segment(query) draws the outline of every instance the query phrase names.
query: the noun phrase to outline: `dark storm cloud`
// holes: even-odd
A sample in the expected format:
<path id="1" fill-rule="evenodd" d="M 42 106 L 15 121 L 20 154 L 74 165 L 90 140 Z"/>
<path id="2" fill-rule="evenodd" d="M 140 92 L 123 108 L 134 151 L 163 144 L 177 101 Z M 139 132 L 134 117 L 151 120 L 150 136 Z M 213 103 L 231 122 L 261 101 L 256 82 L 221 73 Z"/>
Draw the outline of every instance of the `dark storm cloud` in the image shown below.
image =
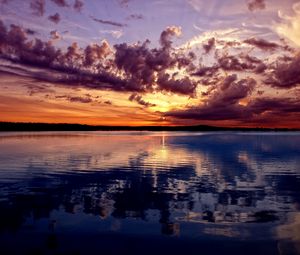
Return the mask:
<path id="1" fill-rule="evenodd" d="M 139 86 L 141 90 L 152 91 L 156 89 L 164 91 L 186 95 L 194 95 L 197 83 L 186 77 L 178 79 L 164 72 L 168 69 L 174 67 L 182 68 L 190 65 L 191 61 L 188 56 L 180 56 L 177 54 L 172 54 L 170 51 L 172 43 L 170 37 L 179 34 L 179 29 L 175 27 L 165 29 L 161 34 L 160 39 L 162 48 L 149 49 L 149 41 L 145 41 L 143 44 L 127 45 L 126 43 L 115 45 L 115 64 L 119 70 L 123 70 L 131 83 Z M 156 73 L 158 73 L 156 85 L 155 83 Z"/>
<path id="2" fill-rule="evenodd" d="M 192 107 L 185 110 L 173 111 L 166 113 L 165 115 L 170 117 L 182 119 L 207 120 L 234 120 L 246 123 L 259 123 L 263 124 L 264 121 L 270 121 L 281 116 L 281 118 L 291 118 L 292 121 L 300 115 L 300 104 L 298 99 L 294 98 L 276 98 L 266 97 L 253 99 L 246 105 L 237 104 L 238 100 L 245 97 L 247 94 L 251 93 L 253 84 L 251 85 L 252 81 L 247 81 L 243 81 L 244 85 L 248 84 L 249 86 L 241 90 L 231 91 L 229 97 L 222 95 L 218 92 L 217 92 L 206 102 L 202 105 L 197 107 Z M 260 91 L 260 95 L 262 95 L 263 91 Z"/>
<path id="3" fill-rule="evenodd" d="M 216 65 L 208 67 L 206 66 L 201 66 L 196 72 L 192 73 L 192 75 L 202 77 L 207 76 L 211 77 L 215 75 L 216 73 L 217 71 L 218 73 L 219 67 Z"/>
<path id="4" fill-rule="evenodd" d="M 27 38 L 26 36 L 26 32 L 20 27 L 13 24 L 11 26 L 10 24 L 10 29 L 7 33 L 5 37 L 6 38 L 1 38 L 1 40 L 6 39 L 7 43 L 10 44 L 18 49 L 22 49 L 24 45 Z"/>
<path id="5" fill-rule="evenodd" d="M 0 18 L 0 40 L 1 44 L 4 44 L 5 42 L 5 40 L 7 36 L 7 30 L 4 24 Z"/>
<path id="6" fill-rule="evenodd" d="M 95 21 L 96 22 L 106 25 L 109 25 L 117 27 L 125 27 L 128 25 L 126 24 L 125 24 L 113 21 L 99 19 L 92 16 L 91 15 L 91 19 Z"/>
<path id="7" fill-rule="evenodd" d="M 151 91 L 156 89 L 181 94 L 194 94 L 196 85 L 189 79 L 176 79 L 166 74 L 165 71 L 170 68 L 175 67 L 181 68 L 190 64 L 189 60 L 183 56 L 173 55 L 170 53 L 169 48 L 164 47 L 157 49 L 148 49 L 149 41 L 145 41 L 143 44 L 131 45 L 123 44 L 115 45 L 116 52 L 115 53 L 115 64 L 119 70 L 124 70 L 127 77 L 131 80 L 132 84 L 137 84 L 145 90 Z M 158 74 L 157 85 L 155 82 L 156 72 Z"/>
<path id="8" fill-rule="evenodd" d="M 263 63 L 262 63 L 258 65 L 257 66 L 254 70 L 255 73 L 258 74 L 262 73 L 267 69 L 267 65 Z"/>
<path id="9" fill-rule="evenodd" d="M 281 88 L 285 89 L 288 88 L 292 88 L 300 85 L 300 53 L 298 53 L 292 58 L 288 60 L 290 61 L 282 61 L 282 60 L 278 62 L 273 70 L 272 74 L 265 81 L 265 83 L 277 88 Z"/>
<path id="10" fill-rule="evenodd" d="M 115 63 L 118 69 L 122 70 L 127 74 L 125 75 L 131 79 L 133 84 L 139 84 L 146 89 L 151 89 L 154 83 L 155 79 L 154 72 L 162 69 L 166 66 L 170 66 L 168 55 L 166 55 L 162 52 L 152 52 L 147 46 L 147 41 L 143 45 L 127 45 L 126 43 L 120 44 L 114 46 L 116 51 L 115 54 Z M 160 58 L 160 54 L 165 55 Z"/>
<path id="11" fill-rule="evenodd" d="M 228 105 L 220 106 L 222 105 L 217 105 L 214 107 L 207 105 L 206 105 L 202 107 L 193 107 L 189 109 L 185 110 L 172 111 L 165 114 L 166 117 L 171 117 L 179 119 L 205 120 L 234 120 L 244 118 L 248 115 L 246 111 L 244 111 L 244 107 L 239 105 Z"/>
<path id="12" fill-rule="evenodd" d="M 162 91 L 192 96 L 194 95 L 197 83 L 188 77 L 177 78 L 173 75 L 165 73 L 167 69 L 173 67 L 182 68 L 186 68 L 190 63 L 187 56 L 171 52 L 171 42 L 169 36 L 165 34 L 163 47 L 150 49 L 148 46 L 150 41 L 146 41 L 142 44 L 127 45 L 126 43 L 115 45 L 115 52 L 112 52 L 108 43 L 104 41 L 101 45 L 95 44 L 89 45 L 84 49 L 80 48 L 78 44 L 74 43 L 68 47 L 64 52 L 54 47 L 51 41 L 46 42 L 36 39 L 29 41 L 23 29 L 13 24 L 8 32 L 1 21 L 0 25 L 1 43 L 1 55 L 2 59 L 10 60 L 23 66 L 22 70 L 17 69 L 9 71 L 21 75 L 30 76 L 38 80 L 43 80 L 55 83 L 65 84 L 69 86 L 82 86 L 97 89 L 109 89 L 117 91 L 129 91 L 142 93 L 156 91 Z M 56 31 L 52 31 L 51 35 L 52 39 L 60 39 Z M 33 69 L 32 70 L 31 66 L 40 68 L 39 72 Z"/>
<path id="13" fill-rule="evenodd" d="M 223 52 L 223 55 L 215 54 L 215 58 L 216 62 L 213 66 L 209 67 L 202 66 L 198 71 L 194 73 L 194 75 L 199 76 L 211 76 L 215 74 L 220 70 L 229 71 L 241 72 L 246 71 L 252 71 L 257 73 L 261 72 L 263 61 L 260 60 L 251 56 L 242 54 L 232 55 L 227 54 L 225 50 L 225 55 Z"/>
<path id="14" fill-rule="evenodd" d="M 299 100 L 290 98 L 259 98 L 249 103 L 248 107 L 252 113 L 256 114 L 260 114 L 271 111 L 277 114 L 287 114 L 300 113 L 300 104 Z"/>
<path id="15" fill-rule="evenodd" d="M 215 52 L 214 57 L 215 62 L 210 66 L 206 66 L 200 63 L 200 67 L 194 69 L 190 74 L 192 76 L 198 77 L 203 85 L 210 85 L 215 84 L 219 81 L 218 77 L 224 72 L 238 72 L 240 73 L 245 72 L 249 72 L 257 74 L 260 74 L 265 71 L 268 67 L 262 60 L 248 54 L 242 53 L 237 53 L 234 55 L 229 55 L 226 50 L 222 51 L 219 50 Z"/>
<path id="16" fill-rule="evenodd" d="M 255 57 L 248 54 L 241 53 L 240 55 L 239 53 L 239 57 L 245 61 L 252 64 L 261 64 L 262 62 L 261 60 Z"/>
<path id="17" fill-rule="evenodd" d="M 75 0 L 73 7 L 76 11 L 80 12 L 82 9 L 84 5 L 84 3 L 80 0 Z"/>
<path id="18" fill-rule="evenodd" d="M 263 61 L 255 57 L 251 56 L 248 54 L 240 54 L 239 57 L 249 65 L 246 66 L 251 67 L 252 70 L 253 68 L 253 72 L 257 74 L 263 73 L 268 67 Z"/>
<path id="19" fill-rule="evenodd" d="M 222 91 L 227 90 L 232 83 L 237 80 L 237 76 L 236 74 L 232 74 L 232 75 L 227 76 L 223 81 L 221 84 L 221 89 Z"/>
<path id="20" fill-rule="evenodd" d="M 31 10 L 32 8 L 33 14 L 34 14 L 38 16 L 43 16 L 45 12 L 45 0 L 31 0 L 30 5 Z"/>
<path id="21" fill-rule="evenodd" d="M 189 108 L 185 110 L 177 110 L 166 113 L 166 116 L 182 119 L 207 120 L 222 120 L 237 119 L 244 118 L 249 115 L 244 106 L 238 104 L 239 100 L 247 97 L 253 92 L 256 82 L 254 79 L 248 78 L 237 81 L 237 75 L 232 75 L 225 78 L 218 86 L 219 87 L 207 100 L 203 105 Z"/>
<path id="22" fill-rule="evenodd" d="M 53 14 L 55 15 L 50 15 L 48 18 L 49 20 L 57 24 L 58 23 L 60 22 L 61 18 L 60 19 L 60 14 L 58 13 Z"/>
<path id="23" fill-rule="evenodd" d="M 41 67 L 45 68 L 45 80 L 52 76 L 47 74 L 47 68 L 52 69 L 58 71 L 63 71 L 65 70 L 68 74 L 68 68 L 70 72 L 72 65 L 74 68 L 74 63 L 70 63 L 75 59 L 75 54 L 74 45 L 71 45 L 68 49 L 66 53 L 62 53 L 61 51 L 56 49 L 50 42 L 44 42 L 38 39 L 35 39 L 31 41 L 27 41 L 26 33 L 19 26 L 11 25 L 10 29 L 11 30 L 7 31 L 1 20 L 0 25 L 0 43 L 1 57 L 24 65 L 24 69 L 28 65 L 28 72 L 30 72 L 30 65 L 35 66 Z M 43 73 L 42 71 L 38 73 L 39 78 L 43 78 Z M 64 78 L 62 74 L 61 79 Z M 37 76 L 37 73 L 34 75 Z"/>
<path id="24" fill-rule="evenodd" d="M 251 78 L 242 79 L 238 81 L 237 80 L 237 76 L 234 74 L 225 78 L 223 82 L 221 82 L 220 86 L 220 90 L 219 90 L 214 94 L 210 100 L 210 101 L 212 105 L 237 104 L 241 99 L 245 98 L 252 93 L 254 88 L 256 84 L 255 80 Z"/>
<path id="25" fill-rule="evenodd" d="M 223 72 L 250 72 L 254 73 L 259 74 L 265 71 L 268 67 L 264 62 L 264 61 L 256 57 L 249 55 L 249 53 L 242 52 L 239 48 L 242 44 L 240 42 L 230 41 L 226 42 L 221 40 L 217 40 L 214 38 L 210 38 L 207 42 L 203 43 L 202 46 L 206 54 L 210 52 L 218 45 L 218 50 L 214 50 L 214 54 L 211 59 L 214 61 L 211 66 L 206 66 L 200 62 L 200 67 L 194 68 L 193 72 L 190 72 L 190 75 L 200 78 L 201 83 L 204 85 L 210 85 L 218 81 L 218 76 Z M 235 55 L 229 53 L 229 49 L 231 50 L 235 48 L 237 46 Z M 263 46 L 274 47 L 274 45 L 270 43 L 266 43 L 263 41 L 265 44 L 262 44 Z M 252 39 L 249 41 L 252 42 Z"/>
<path id="26" fill-rule="evenodd" d="M 182 79 L 177 79 L 173 77 L 167 73 L 159 73 L 157 81 L 157 83 L 161 90 L 178 94 L 193 96 L 194 96 L 195 92 L 198 82 L 196 82 L 192 80 L 188 77 L 180 78 Z"/>
<path id="27" fill-rule="evenodd" d="M 142 96 L 135 93 L 133 93 L 133 95 L 132 93 L 128 99 L 131 101 L 134 101 L 141 105 L 145 107 L 152 107 L 157 105 L 150 103 L 143 100 Z"/>
<path id="28" fill-rule="evenodd" d="M 97 61 L 103 59 L 110 53 L 110 49 L 108 44 L 105 40 L 101 45 L 96 44 L 92 44 L 87 46 L 84 51 L 85 59 L 84 64 L 88 66 L 94 65 L 93 64 Z"/>
<path id="29" fill-rule="evenodd" d="M 254 46 L 263 50 L 274 50 L 278 48 L 279 46 L 279 45 L 273 42 L 270 42 L 263 39 L 249 38 L 251 39 L 244 40 L 244 43 L 246 43 L 250 45 Z"/>
<path id="30" fill-rule="evenodd" d="M 223 56 L 222 56 L 217 59 L 219 67 L 220 68 L 226 71 L 244 71 L 249 69 L 253 69 L 255 67 L 251 64 L 253 63 L 245 62 L 241 62 L 239 58 L 235 56 L 229 55 L 225 55 Z"/>
<path id="31" fill-rule="evenodd" d="M 266 7 L 265 0 L 252 0 L 248 2 L 248 8 L 250 11 L 261 10 L 265 9 Z"/>
<path id="32" fill-rule="evenodd" d="M 208 104 L 198 107 L 193 107 L 186 110 L 176 111 L 172 111 L 165 114 L 165 116 L 181 119 L 191 119 L 200 121 L 203 120 L 233 120 L 248 124 L 251 123 L 260 124 L 273 123 L 275 119 L 279 117 L 295 121 L 295 118 L 300 117 L 300 104 L 298 100 L 289 98 L 269 98 L 257 98 L 252 101 L 247 105 L 231 104 L 217 105 L 211 106 L 213 105 Z"/>
<path id="33" fill-rule="evenodd" d="M 58 6 L 61 7 L 68 7 L 69 5 L 66 0 L 50 0 Z"/>

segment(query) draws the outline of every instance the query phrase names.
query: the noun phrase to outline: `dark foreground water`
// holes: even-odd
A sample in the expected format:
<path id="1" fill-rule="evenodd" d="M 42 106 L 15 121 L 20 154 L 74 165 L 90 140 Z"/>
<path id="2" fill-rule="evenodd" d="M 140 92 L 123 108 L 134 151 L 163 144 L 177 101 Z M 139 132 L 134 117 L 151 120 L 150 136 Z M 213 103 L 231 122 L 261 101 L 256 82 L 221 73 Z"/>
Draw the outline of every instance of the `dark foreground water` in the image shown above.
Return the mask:
<path id="1" fill-rule="evenodd" d="M 123 132 L 60 132 L 43 133 L 0 133 L 0 254 L 162 254 L 166 255 L 213 254 L 241 254 L 245 255 L 300 254 L 300 133 L 249 133 Z"/>

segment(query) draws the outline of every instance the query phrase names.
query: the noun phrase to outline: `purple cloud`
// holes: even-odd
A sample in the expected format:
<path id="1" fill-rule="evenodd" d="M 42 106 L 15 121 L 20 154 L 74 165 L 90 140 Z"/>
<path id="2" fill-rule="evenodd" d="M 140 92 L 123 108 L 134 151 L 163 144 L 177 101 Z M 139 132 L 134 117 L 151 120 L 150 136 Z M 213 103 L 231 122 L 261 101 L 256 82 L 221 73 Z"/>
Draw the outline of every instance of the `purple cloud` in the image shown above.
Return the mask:
<path id="1" fill-rule="evenodd" d="M 94 21 L 105 25 L 109 25 L 117 27 L 125 27 L 128 25 L 126 24 L 125 24 L 113 21 L 99 19 L 92 16 L 91 17 L 93 21 L 94 19 Z"/>
<path id="2" fill-rule="evenodd" d="M 54 15 L 50 15 L 48 18 L 49 20 L 57 24 L 58 23 L 59 23 L 61 19 L 59 13 L 55 13 Z"/>
<path id="3" fill-rule="evenodd" d="M 69 5 L 66 0 L 50 0 L 58 6 L 61 7 L 68 7 Z"/>
<path id="4" fill-rule="evenodd" d="M 265 9 L 266 7 L 265 0 L 250 0 L 252 1 L 248 2 L 248 8 L 250 11 L 261 10 Z"/>

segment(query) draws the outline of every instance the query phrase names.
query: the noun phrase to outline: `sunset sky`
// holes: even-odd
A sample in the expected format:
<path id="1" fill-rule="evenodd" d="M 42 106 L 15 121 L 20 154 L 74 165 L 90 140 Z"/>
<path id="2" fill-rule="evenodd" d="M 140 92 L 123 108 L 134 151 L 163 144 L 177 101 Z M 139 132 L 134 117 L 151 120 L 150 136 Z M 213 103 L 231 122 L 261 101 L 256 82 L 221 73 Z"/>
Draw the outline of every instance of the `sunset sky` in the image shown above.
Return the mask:
<path id="1" fill-rule="evenodd" d="M 188 125 L 203 124 L 221 126 L 274 127 L 300 127 L 300 0 L 292 0 L 125 0 L 0 0 L 0 121 L 66 123 L 77 123 L 97 125 Z"/>

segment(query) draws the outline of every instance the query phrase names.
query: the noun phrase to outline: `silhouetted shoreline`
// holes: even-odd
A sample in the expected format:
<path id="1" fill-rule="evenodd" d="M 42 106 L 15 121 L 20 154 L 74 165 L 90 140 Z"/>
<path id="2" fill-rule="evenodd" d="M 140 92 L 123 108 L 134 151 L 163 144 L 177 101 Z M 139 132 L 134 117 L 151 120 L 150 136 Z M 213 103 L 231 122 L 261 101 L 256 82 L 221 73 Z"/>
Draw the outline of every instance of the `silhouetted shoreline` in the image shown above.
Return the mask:
<path id="1" fill-rule="evenodd" d="M 221 127 L 204 125 L 186 126 L 107 126 L 97 125 L 97 126 L 81 124 L 71 124 L 61 123 L 57 124 L 53 123 L 32 123 L 10 122 L 0 122 L 0 132 L 27 131 L 266 131 L 264 132 L 271 131 L 300 131 L 300 129 L 284 128 L 252 128 L 236 127 L 232 128 L 226 127 Z"/>

